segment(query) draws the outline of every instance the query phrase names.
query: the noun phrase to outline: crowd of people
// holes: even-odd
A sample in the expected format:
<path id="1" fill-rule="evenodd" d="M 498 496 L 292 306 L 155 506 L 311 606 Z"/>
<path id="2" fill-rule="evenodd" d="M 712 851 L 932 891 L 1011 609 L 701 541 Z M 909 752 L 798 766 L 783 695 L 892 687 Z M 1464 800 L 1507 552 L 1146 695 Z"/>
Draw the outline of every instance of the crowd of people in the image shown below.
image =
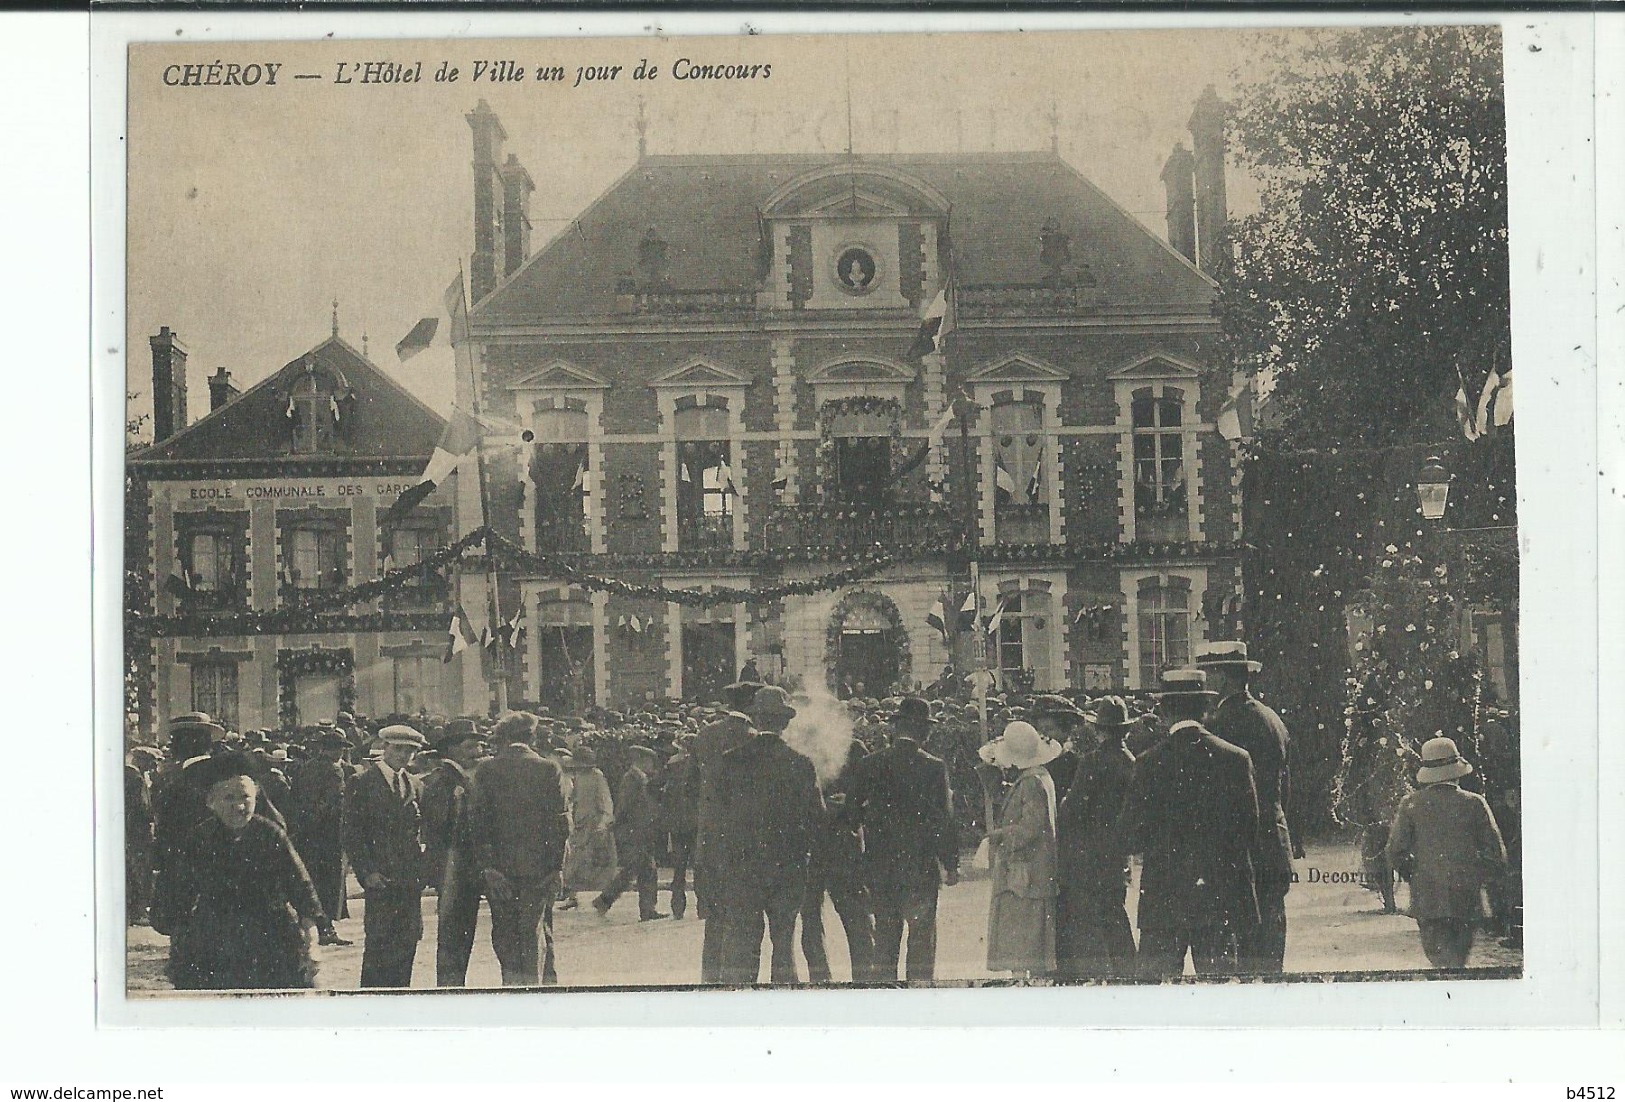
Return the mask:
<path id="1" fill-rule="evenodd" d="M 504 985 L 558 984 L 553 913 L 585 904 L 605 915 L 630 891 L 645 922 L 695 915 L 704 923 L 697 982 L 740 985 L 760 982 L 765 938 L 768 983 L 831 982 L 823 914 L 827 894 L 844 932 L 852 981 L 868 984 L 935 979 L 938 894 L 970 860 L 990 875 L 987 969 L 1033 980 L 1161 980 L 1184 974 L 1281 973 L 1287 937 L 1286 898 L 1302 846 L 1291 824 L 1291 747 L 1284 723 L 1248 687 L 1259 666 L 1238 642 L 1212 644 L 1143 700 L 1051 694 L 970 702 L 914 696 L 816 701 L 750 678 L 727 685 L 718 701 L 557 717 L 537 708 L 491 718 L 351 717 L 293 732 L 232 732 L 201 712 L 171 720 L 166 747 L 135 746 L 125 767 L 129 919 L 169 936 L 169 977 L 178 989 L 284 989 L 315 985 L 311 943 L 348 944 L 334 923 L 348 918 L 350 877 L 363 893 L 361 986 L 410 987 L 423 936 L 424 889 L 436 894 L 435 985 L 464 986 L 484 899 Z M 1381 855 L 1412 883 L 1411 905 L 1429 961 L 1443 968 L 1466 964 L 1481 887 L 1494 887 L 1507 858 L 1490 804 L 1458 783 L 1473 770 L 1448 738 L 1423 745 L 1416 789 L 1400 802 Z M 1141 858 L 1136 924 L 1129 921 L 1130 858 Z M 659 867 L 670 867 L 669 911 L 660 910 Z"/>

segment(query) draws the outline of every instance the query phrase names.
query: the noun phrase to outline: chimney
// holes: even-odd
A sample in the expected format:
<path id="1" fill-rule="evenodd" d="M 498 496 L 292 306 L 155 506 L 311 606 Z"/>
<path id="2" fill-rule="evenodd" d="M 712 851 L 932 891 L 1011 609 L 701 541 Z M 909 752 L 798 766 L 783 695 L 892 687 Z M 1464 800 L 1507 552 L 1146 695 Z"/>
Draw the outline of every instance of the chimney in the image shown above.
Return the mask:
<path id="1" fill-rule="evenodd" d="M 1176 145 L 1166 161 L 1161 177 L 1165 186 L 1168 241 L 1171 247 L 1192 262 L 1196 264 L 1196 237 L 1192 155 L 1182 143 Z"/>
<path id="2" fill-rule="evenodd" d="M 186 381 L 187 351 L 167 325 L 156 335 L 149 337 L 153 361 L 153 415 L 155 443 L 165 440 L 186 426 L 188 411 Z"/>
<path id="3" fill-rule="evenodd" d="M 504 263 L 503 276 L 512 275 L 528 258 L 530 247 L 529 197 L 535 186 L 530 176 L 514 155 L 510 152 L 500 171 L 503 190 Z"/>
<path id="4" fill-rule="evenodd" d="M 219 366 L 215 374 L 209 377 L 208 381 L 210 393 L 210 412 L 217 411 L 241 393 L 231 381 L 231 373 L 223 366 Z"/>
<path id="5" fill-rule="evenodd" d="M 1213 86 L 1208 85 L 1199 99 L 1188 125 L 1193 139 L 1197 254 L 1198 267 L 1212 275 L 1228 258 L 1226 226 L 1227 204 L 1225 173 L 1225 105 L 1216 95 Z"/>
<path id="6" fill-rule="evenodd" d="M 474 192 L 474 249 L 471 261 L 471 286 L 473 301 L 478 302 L 488 295 L 496 286 L 499 242 L 502 236 L 503 200 L 503 183 L 501 177 L 501 156 L 506 134 L 500 122 L 485 100 L 480 99 L 474 110 L 465 116 L 472 132 Z"/>

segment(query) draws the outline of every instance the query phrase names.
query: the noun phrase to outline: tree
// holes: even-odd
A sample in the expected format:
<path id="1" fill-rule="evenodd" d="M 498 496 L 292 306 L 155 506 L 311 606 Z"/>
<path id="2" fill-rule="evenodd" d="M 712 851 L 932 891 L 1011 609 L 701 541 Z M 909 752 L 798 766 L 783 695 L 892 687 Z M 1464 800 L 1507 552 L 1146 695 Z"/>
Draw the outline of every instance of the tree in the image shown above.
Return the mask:
<path id="1" fill-rule="evenodd" d="M 1228 227 L 1234 247 L 1231 269 L 1221 274 L 1220 314 L 1225 343 L 1236 367 L 1274 382 L 1264 444 L 1299 448 L 1358 443 L 1365 446 L 1445 438 L 1455 433 L 1452 400 L 1462 378 L 1475 398 L 1492 366 L 1505 370 L 1510 344 L 1504 111 L 1499 28 L 1434 26 L 1278 33 L 1260 36 L 1253 76 L 1241 79 L 1229 124 L 1232 155 L 1260 187 L 1260 210 Z"/>

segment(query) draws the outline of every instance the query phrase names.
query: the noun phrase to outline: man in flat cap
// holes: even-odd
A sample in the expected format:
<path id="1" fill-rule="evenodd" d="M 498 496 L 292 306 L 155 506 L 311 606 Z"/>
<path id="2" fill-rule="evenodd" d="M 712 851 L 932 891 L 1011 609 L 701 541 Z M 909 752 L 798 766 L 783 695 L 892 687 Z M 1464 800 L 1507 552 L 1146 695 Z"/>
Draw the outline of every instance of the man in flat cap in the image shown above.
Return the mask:
<path id="1" fill-rule="evenodd" d="M 421 841 L 421 783 L 408 768 L 426 744 L 424 736 L 411 726 L 395 723 L 380 730 L 381 756 L 350 783 L 344 820 L 346 850 L 365 893 L 363 958 L 360 983 L 362 987 L 410 987 L 416 950 L 422 936 L 423 851 Z"/>

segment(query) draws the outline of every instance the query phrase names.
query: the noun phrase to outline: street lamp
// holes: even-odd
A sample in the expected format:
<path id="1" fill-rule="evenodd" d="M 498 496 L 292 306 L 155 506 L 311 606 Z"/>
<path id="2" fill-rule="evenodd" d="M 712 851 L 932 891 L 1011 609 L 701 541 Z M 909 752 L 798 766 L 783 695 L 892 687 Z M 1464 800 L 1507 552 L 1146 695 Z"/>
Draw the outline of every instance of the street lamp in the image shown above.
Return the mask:
<path id="1" fill-rule="evenodd" d="M 1417 486 L 1422 514 L 1426 520 L 1435 521 L 1444 518 L 1450 485 L 1450 475 L 1438 456 L 1431 456 L 1426 459 L 1417 479 Z"/>

